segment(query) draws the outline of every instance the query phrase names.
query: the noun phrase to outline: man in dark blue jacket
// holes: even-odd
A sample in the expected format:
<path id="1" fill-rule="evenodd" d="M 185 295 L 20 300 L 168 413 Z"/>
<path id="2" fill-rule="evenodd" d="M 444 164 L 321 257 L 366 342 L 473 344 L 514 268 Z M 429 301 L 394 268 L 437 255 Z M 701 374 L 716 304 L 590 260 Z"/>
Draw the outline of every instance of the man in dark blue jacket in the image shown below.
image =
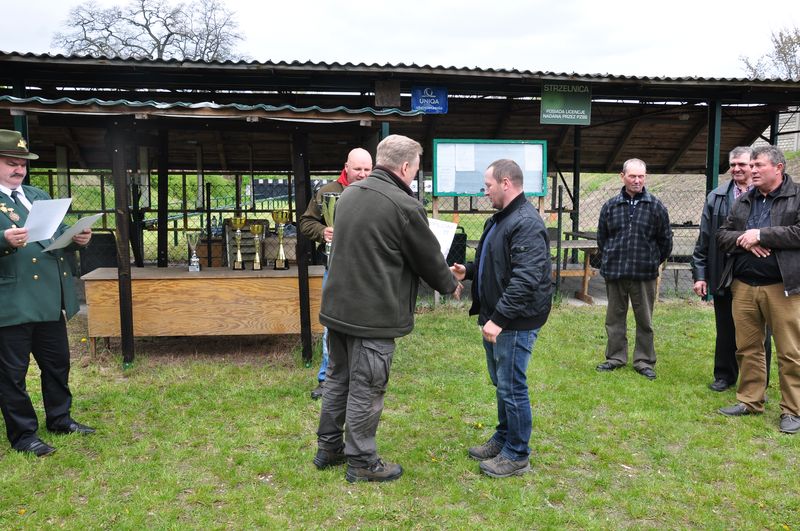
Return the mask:
<path id="1" fill-rule="evenodd" d="M 529 472 L 529 442 L 532 426 L 532 417 L 526 375 L 531 352 L 540 330 L 549 316 L 552 295 L 551 264 L 547 231 L 539 214 L 528 201 L 523 191 L 523 172 L 513 160 L 502 159 L 492 163 L 485 172 L 485 194 L 499 211 L 487 220 L 476 254 L 476 261 L 466 265 L 456 264 L 451 267 L 457 279 L 471 278 L 473 303 L 469 313 L 478 316 L 478 323 L 481 327 L 489 374 L 496 389 L 498 422 L 495 433 L 486 443 L 469 449 L 469 455 L 480 462 L 480 470 L 491 477 L 506 477 Z"/>
<path id="2" fill-rule="evenodd" d="M 608 338 L 605 355 L 607 360 L 597 366 L 597 371 L 611 371 L 627 365 L 627 314 L 629 302 L 633 309 L 636 323 L 636 335 L 633 366 L 637 372 L 651 380 L 656 378 L 654 367 L 656 360 L 652 322 L 652 317 L 660 264 L 666 260 L 672 249 L 672 233 L 667 210 L 659 200 L 645 189 L 646 165 L 639 159 L 629 159 L 624 163 L 621 175 L 623 187 L 619 193 L 604 204 L 601 210 L 598 225 L 598 247 L 602 256 L 601 273 L 606 282 L 608 304 L 605 323 Z"/>

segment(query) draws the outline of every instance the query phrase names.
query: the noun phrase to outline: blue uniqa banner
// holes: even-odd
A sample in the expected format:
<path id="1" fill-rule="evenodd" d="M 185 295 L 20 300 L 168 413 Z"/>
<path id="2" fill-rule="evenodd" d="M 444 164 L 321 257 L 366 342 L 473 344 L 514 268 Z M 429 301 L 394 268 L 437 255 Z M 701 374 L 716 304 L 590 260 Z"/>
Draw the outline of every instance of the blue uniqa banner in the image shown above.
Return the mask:
<path id="1" fill-rule="evenodd" d="M 412 97 L 411 110 L 420 110 L 428 114 L 446 114 L 448 111 L 447 89 L 443 87 L 416 87 L 412 87 Z"/>

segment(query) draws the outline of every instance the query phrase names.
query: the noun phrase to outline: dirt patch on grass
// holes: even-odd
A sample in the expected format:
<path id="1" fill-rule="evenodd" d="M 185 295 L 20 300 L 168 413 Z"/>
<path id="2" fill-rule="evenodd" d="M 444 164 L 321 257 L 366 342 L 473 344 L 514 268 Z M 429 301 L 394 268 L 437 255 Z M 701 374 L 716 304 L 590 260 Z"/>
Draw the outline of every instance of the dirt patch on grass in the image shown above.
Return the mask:
<path id="1" fill-rule="evenodd" d="M 301 343 L 299 335 L 265 335 L 261 336 L 157 337 L 135 338 L 134 347 L 137 363 L 159 364 L 182 363 L 188 360 L 211 360 L 244 365 L 252 364 L 290 367 L 297 366 L 300 359 Z M 97 353 L 92 357 L 87 336 L 87 322 L 85 314 L 78 314 L 69 322 L 68 327 L 73 363 L 83 364 L 92 362 L 106 364 L 118 363 L 121 352 L 120 338 L 97 339 Z"/>

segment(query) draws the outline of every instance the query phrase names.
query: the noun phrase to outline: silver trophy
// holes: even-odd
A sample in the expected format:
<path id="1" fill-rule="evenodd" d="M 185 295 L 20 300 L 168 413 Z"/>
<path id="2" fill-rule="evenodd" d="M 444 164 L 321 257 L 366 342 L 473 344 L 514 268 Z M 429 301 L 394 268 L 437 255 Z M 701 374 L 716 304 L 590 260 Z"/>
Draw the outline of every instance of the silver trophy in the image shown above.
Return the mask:
<path id="1" fill-rule="evenodd" d="M 329 192 L 322 194 L 322 204 L 321 206 L 323 218 L 327 227 L 334 227 L 334 217 L 336 204 L 342 193 Z M 330 256 L 332 242 L 326 241 L 325 246 L 325 254 Z"/>
<path id="2" fill-rule="evenodd" d="M 196 232 L 187 232 L 185 236 L 191 253 L 189 263 L 188 272 L 200 272 L 200 260 L 197 254 L 197 247 L 203 231 L 198 231 Z"/>

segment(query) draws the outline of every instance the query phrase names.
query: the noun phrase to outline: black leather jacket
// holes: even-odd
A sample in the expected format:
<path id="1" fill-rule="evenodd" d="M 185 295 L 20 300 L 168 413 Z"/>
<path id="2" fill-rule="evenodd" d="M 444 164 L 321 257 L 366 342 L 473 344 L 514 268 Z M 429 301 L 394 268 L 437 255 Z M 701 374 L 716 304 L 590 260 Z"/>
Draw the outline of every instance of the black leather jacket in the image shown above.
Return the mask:
<path id="1" fill-rule="evenodd" d="M 700 224 L 700 229 L 692 257 L 692 275 L 694 281 L 706 281 L 709 294 L 714 295 L 723 294 L 718 291 L 719 281 L 722 275 L 725 261 L 725 253 L 719 251 L 716 240 L 716 232 L 725 221 L 734 202 L 733 195 L 734 180 L 721 185 L 709 193 L 704 207 Z"/>
<path id="2" fill-rule="evenodd" d="M 775 253 L 783 282 L 786 296 L 800 293 L 800 187 L 786 174 L 779 194 L 775 197 L 770 213 L 771 227 L 760 229 L 760 244 Z M 738 253 L 749 252 L 736 245 L 736 239 L 744 232 L 753 202 L 761 192 L 754 188 L 735 203 L 726 221 L 717 233 L 717 241 L 721 251 L 734 255 Z M 728 259 L 720 283 L 720 288 L 727 288 L 732 281 L 733 259 Z"/>
<path id="3" fill-rule="evenodd" d="M 516 330 L 528 330 L 541 327 L 546 321 L 551 308 L 552 288 L 549 242 L 545 226 L 539 214 L 522 193 L 504 208 L 487 220 L 476 254 L 476 260 L 466 265 L 466 278 L 472 279 L 472 305 L 469 315 L 479 315 L 478 322 L 481 326 L 491 320 L 503 329 Z M 484 285 L 479 287 L 478 274 L 481 255 L 488 232 L 495 224 L 500 232 L 492 235 L 483 269 L 482 281 Z"/>

